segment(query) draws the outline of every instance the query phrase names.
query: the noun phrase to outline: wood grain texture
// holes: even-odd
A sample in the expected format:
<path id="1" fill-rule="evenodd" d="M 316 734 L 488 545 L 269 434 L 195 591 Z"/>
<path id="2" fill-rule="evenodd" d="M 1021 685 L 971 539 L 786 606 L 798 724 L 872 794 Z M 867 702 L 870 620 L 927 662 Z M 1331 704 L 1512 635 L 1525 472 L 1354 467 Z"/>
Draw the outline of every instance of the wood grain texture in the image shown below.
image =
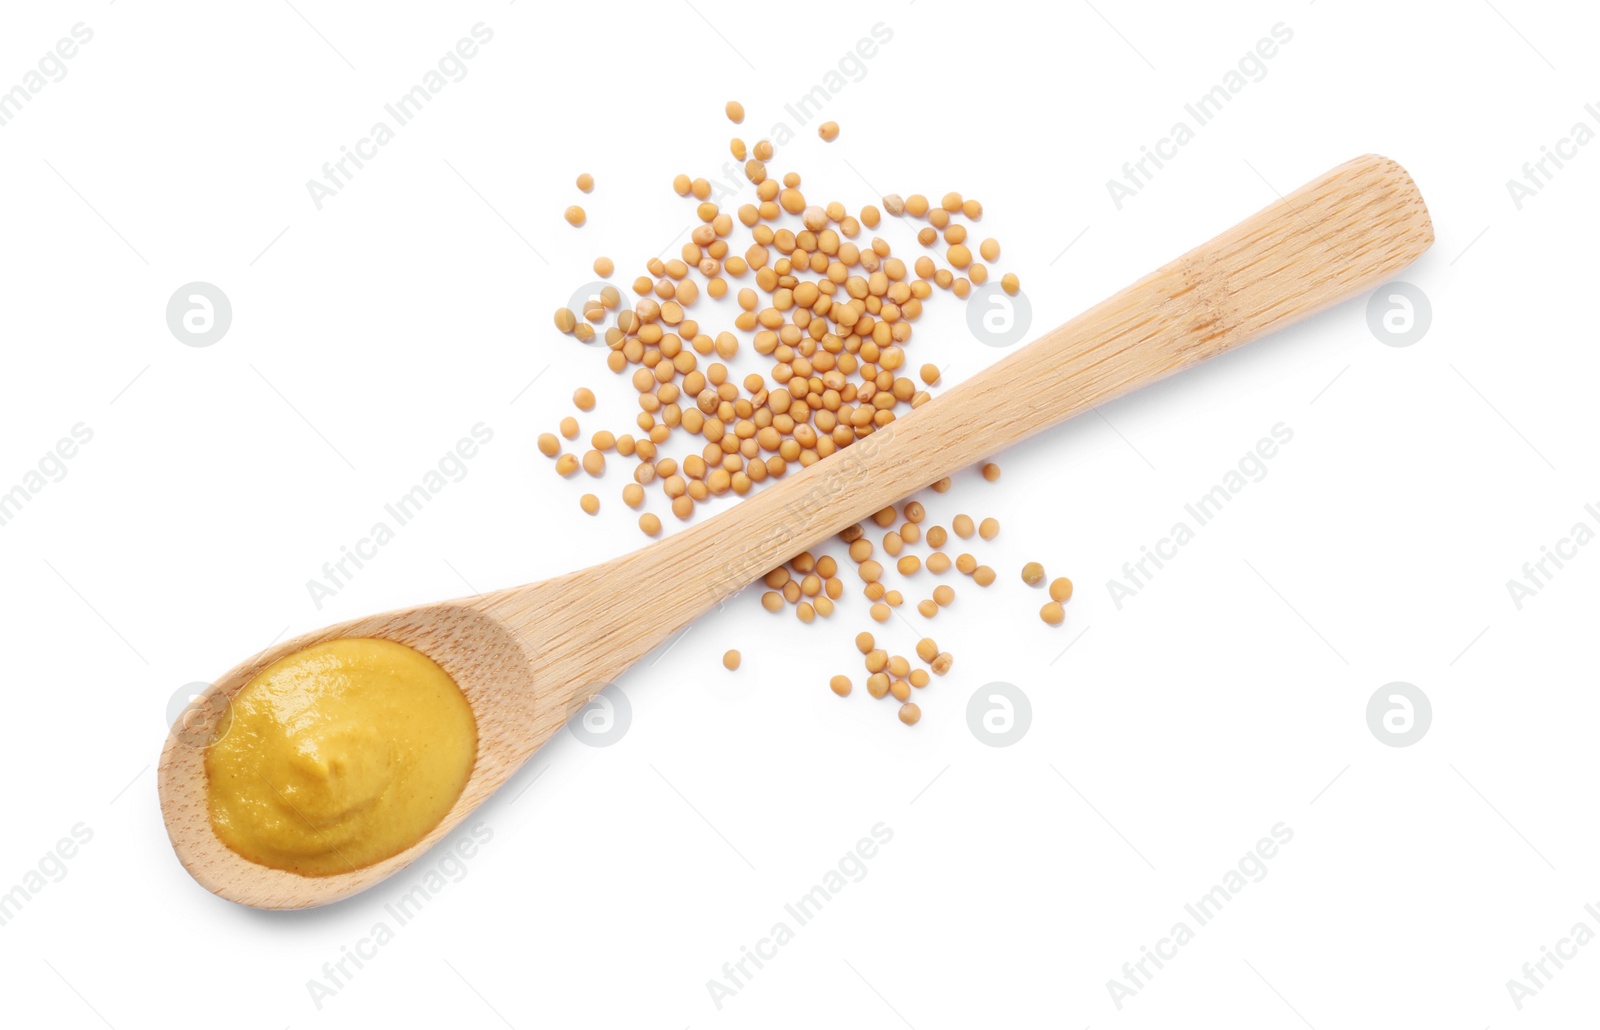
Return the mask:
<path id="1" fill-rule="evenodd" d="M 908 494 L 1061 421 L 1374 288 L 1422 254 L 1433 242 L 1432 224 L 1418 188 L 1398 163 L 1370 154 L 1334 169 L 928 403 L 840 452 L 743 500 L 721 514 L 634 553 L 555 579 L 464 600 L 423 606 L 334 626 L 278 645 L 231 670 L 208 690 L 207 699 L 229 699 L 262 667 L 308 645 L 343 636 L 383 636 L 422 650 L 452 674 L 475 708 L 480 737 L 478 760 L 465 790 L 446 820 L 414 848 L 376 865 L 335 876 L 305 877 L 256 865 L 226 848 L 210 830 L 202 747 L 226 703 L 198 706 L 187 726 L 174 728 L 162 753 L 158 781 L 166 827 L 179 858 L 199 883 L 229 900 L 265 908 L 303 908 L 335 901 L 364 889 L 403 868 L 462 821 L 601 688 L 697 617 L 784 561 Z"/>

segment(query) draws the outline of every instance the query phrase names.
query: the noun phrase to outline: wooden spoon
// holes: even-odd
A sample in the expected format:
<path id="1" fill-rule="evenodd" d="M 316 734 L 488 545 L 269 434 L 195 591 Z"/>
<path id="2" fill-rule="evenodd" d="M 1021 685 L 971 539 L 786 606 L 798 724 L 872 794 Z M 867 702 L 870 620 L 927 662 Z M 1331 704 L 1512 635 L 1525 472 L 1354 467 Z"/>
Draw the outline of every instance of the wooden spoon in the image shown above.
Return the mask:
<path id="1" fill-rule="evenodd" d="M 1369 154 L 1324 175 L 907 415 L 811 467 L 769 486 L 721 514 L 634 553 L 554 579 L 467 599 L 420 606 L 346 622 L 278 644 L 224 674 L 172 730 L 162 752 L 157 780 L 166 827 L 181 864 L 208 890 L 240 904 L 277 909 L 312 907 L 348 897 L 404 868 L 460 823 L 600 689 L 694 618 L 788 559 L 902 497 L 1051 425 L 1373 288 L 1418 257 L 1434 241 L 1430 218 L 1416 184 L 1395 161 Z M 475 710 L 480 739 L 475 767 L 459 800 L 439 825 L 413 848 L 374 865 L 344 874 L 307 877 L 252 863 L 226 847 L 211 829 L 203 748 L 234 694 L 267 664 L 312 644 L 340 637 L 381 637 L 408 645 L 431 657 L 455 679 Z"/>

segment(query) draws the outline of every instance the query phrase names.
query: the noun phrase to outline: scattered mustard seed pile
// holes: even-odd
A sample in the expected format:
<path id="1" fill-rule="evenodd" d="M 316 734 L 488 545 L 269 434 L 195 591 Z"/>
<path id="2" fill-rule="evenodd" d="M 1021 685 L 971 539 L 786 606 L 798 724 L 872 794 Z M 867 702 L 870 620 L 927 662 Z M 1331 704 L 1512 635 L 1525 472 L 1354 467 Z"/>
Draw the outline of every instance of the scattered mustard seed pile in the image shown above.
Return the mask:
<path id="1" fill-rule="evenodd" d="M 774 144 L 735 137 L 729 147 L 754 188 L 755 200 L 730 211 L 713 202 L 711 182 L 679 173 L 673 191 L 696 201 L 698 222 L 678 259 L 650 259 L 630 287 L 638 299 L 625 308 L 621 289 L 609 284 L 575 310 L 557 309 L 555 327 L 585 343 L 603 338 L 611 372 L 628 376 L 640 408 L 634 433 L 594 432 L 581 456 L 563 448 L 582 434 L 577 419 L 569 416 L 537 442 L 560 476 L 604 476 L 608 455 L 633 461 L 632 478 L 620 495 L 628 508 L 643 508 L 647 488 L 658 483 L 677 519 L 686 520 L 715 497 L 746 494 L 757 484 L 814 463 L 890 424 L 903 409 L 921 406 L 941 377 L 937 365 L 923 364 L 912 379 L 904 350 L 924 304 L 938 289 L 966 299 L 974 285 L 986 283 L 1002 248 L 992 237 L 972 245 L 968 227 L 982 220 L 982 204 L 952 191 L 935 202 L 920 194 L 881 198 L 888 216 L 926 220 L 916 239 L 927 250 L 908 266 L 881 237 L 860 238 L 884 217 L 871 203 L 852 216 L 841 202 L 813 203 L 802 193 L 800 174 L 768 175 Z M 878 512 L 871 522 L 885 531 L 874 546 L 862 524 L 839 534 L 858 573 L 874 621 L 884 624 L 905 601 L 904 592 L 887 586 L 878 547 L 902 579 L 954 570 L 985 588 L 997 575 L 968 552 L 952 558 L 942 550 L 950 537 L 991 541 L 999 534 L 998 520 L 957 514 L 949 526 L 922 527 L 926 508 L 915 500 Z M 768 574 L 761 604 L 773 613 L 791 605 L 802 622 L 831 616 L 844 591 L 837 558 L 807 552 Z M 876 648 L 870 633 L 856 639 L 866 659 L 868 693 L 901 701 L 899 719 L 910 726 L 921 718 L 910 691 L 949 671 L 954 659 L 925 637 L 916 649 L 927 670 Z M 691 316 L 702 293 L 718 301 L 741 283 L 731 329 L 715 330 Z M 773 363 L 769 374 L 735 378 L 726 365 L 747 346 Z M 1052 626 L 1061 624 L 1072 583 L 1057 578 L 1039 616 Z M 955 601 L 955 587 L 942 582 L 914 607 L 929 620 Z M 702 441 L 699 452 L 673 458 L 662 451 L 679 430 Z M 640 531 L 653 538 L 663 530 L 659 516 L 646 511 L 637 518 Z M 595 393 L 582 387 L 572 397 L 580 413 L 595 409 Z M 1022 574 L 1029 586 L 1044 582 L 1043 567 L 1031 562 Z M 615 263 L 602 255 L 592 267 L 603 280 L 615 274 Z M 829 681 L 835 695 L 850 695 L 852 680 L 842 674 Z M 589 492 L 579 500 L 584 513 L 598 515 L 601 499 Z M 751 241 L 742 254 L 733 252 L 736 220 Z M 586 224 L 586 211 L 574 204 L 564 217 L 575 228 Z M 735 125 L 744 121 L 744 106 L 729 100 L 725 114 Z M 840 126 L 830 120 L 817 130 L 825 142 L 837 140 Z M 1017 294 L 1019 279 L 1008 272 L 999 282 L 1007 294 Z M 991 483 L 1001 476 L 998 465 L 985 463 L 980 474 Z M 905 549 L 923 540 L 931 550 L 924 558 Z M 595 180 L 583 172 L 576 186 L 588 194 Z M 740 654 L 728 651 L 723 665 L 737 670 Z M 932 487 L 941 494 L 951 486 L 948 477 Z"/>
<path id="2" fill-rule="evenodd" d="M 865 523 L 850 527 L 837 536 L 857 570 L 872 621 L 886 624 L 906 602 L 905 591 L 889 585 L 889 563 L 878 561 L 879 548 L 908 591 L 924 570 L 940 577 L 954 569 L 982 589 L 996 581 L 995 571 L 965 550 L 952 559 L 944 549 L 975 538 L 989 542 L 999 537 L 1000 525 L 993 517 L 976 522 L 967 514 L 955 514 L 949 529 L 937 524 L 925 527 L 927 510 L 921 501 L 913 500 L 881 510 Z M 766 575 L 760 604 L 772 613 L 793 605 L 798 620 L 809 623 L 832 615 L 845 590 L 836 557 L 805 552 Z M 856 636 L 856 646 L 865 657 L 867 692 L 877 700 L 889 695 L 901 703 L 900 719 L 908 725 L 918 722 L 921 710 L 910 698 L 913 691 L 931 683 L 929 673 L 943 677 L 952 667 L 955 659 L 928 636 L 919 640 L 914 652 L 926 668 L 912 668 L 910 659 L 878 648 L 873 633 L 863 631 Z M 1072 595 L 1072 581 L 1059 577 L 1049 584 L 1050 599 L 1040 610 L 1040 618 L 1049 625 L 1060 625 L 1065 619 L 1063 605 Z M 956 586 L 941 581 L 914 607 L 922 618 L 932 620 L 956 602 Z M 1043 566 L 1032 561 L 1023 568 L 1022 579 L 1030 586 L 1038 586 L 1046 580 Z M 853 681 L 845 674 L 831 677 L 829 689 L 842 698 L 852 693 Z M 984 477 L 992 481 L 998 478 L 998 466 L 984 465 Z M 937 493 L 947 493 L 951 482 L 947 477 L 931 487 Z M 924 558 L 908 550 L 919 543 L 929 550 Z M 869 526 L 882 531 L 874 544 Z"/>

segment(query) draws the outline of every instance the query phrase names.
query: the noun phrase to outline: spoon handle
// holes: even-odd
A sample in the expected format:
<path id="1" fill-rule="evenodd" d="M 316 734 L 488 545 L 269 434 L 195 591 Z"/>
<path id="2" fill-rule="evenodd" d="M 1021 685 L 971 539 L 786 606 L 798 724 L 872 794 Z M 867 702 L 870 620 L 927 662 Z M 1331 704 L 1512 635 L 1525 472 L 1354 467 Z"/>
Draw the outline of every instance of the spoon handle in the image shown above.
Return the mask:
<path id="1" fill-rule="evenodd" d="M 917 409 L 818 463 L 764 489 L 725 512 L 656 544 L 565 579 L 566 601 L 589 608 L 588 631 L 608 638 L 611 650 L 596 673 L 613 676 L 712 606 L 804 550 L 922 487 L 1057 423 L 1373 288 L 1424 253 L 1434 238 L 1423 196 L 1405 170 L 1388 158 L 1368 154 L 1337 167 Z M 515 624 L 518 606 L 508 592 L 500 613 Z"/>

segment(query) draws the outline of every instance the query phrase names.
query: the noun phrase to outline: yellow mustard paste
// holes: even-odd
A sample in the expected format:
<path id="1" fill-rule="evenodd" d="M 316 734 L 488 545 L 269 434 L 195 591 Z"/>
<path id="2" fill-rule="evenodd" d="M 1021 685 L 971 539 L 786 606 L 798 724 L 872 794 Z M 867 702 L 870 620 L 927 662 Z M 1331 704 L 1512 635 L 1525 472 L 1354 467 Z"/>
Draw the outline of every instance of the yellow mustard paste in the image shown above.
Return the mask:
<path id="1" fill-rule="evenodd" d="M 348 638 L 318 644 L 282 658 L 258 673 L 233 699 L 232 712 L 205 753 L 210 815 L 216 834 L 230 848 L 252 862 L 309 876 L 339 874 L 371 865 L 408 849 L 435 828 L 454 804 L 468 780 L 476 758 L 477 728 L 470 704 L 451 677 L 437 663 L 410 647 L 382 639 Z"/>

